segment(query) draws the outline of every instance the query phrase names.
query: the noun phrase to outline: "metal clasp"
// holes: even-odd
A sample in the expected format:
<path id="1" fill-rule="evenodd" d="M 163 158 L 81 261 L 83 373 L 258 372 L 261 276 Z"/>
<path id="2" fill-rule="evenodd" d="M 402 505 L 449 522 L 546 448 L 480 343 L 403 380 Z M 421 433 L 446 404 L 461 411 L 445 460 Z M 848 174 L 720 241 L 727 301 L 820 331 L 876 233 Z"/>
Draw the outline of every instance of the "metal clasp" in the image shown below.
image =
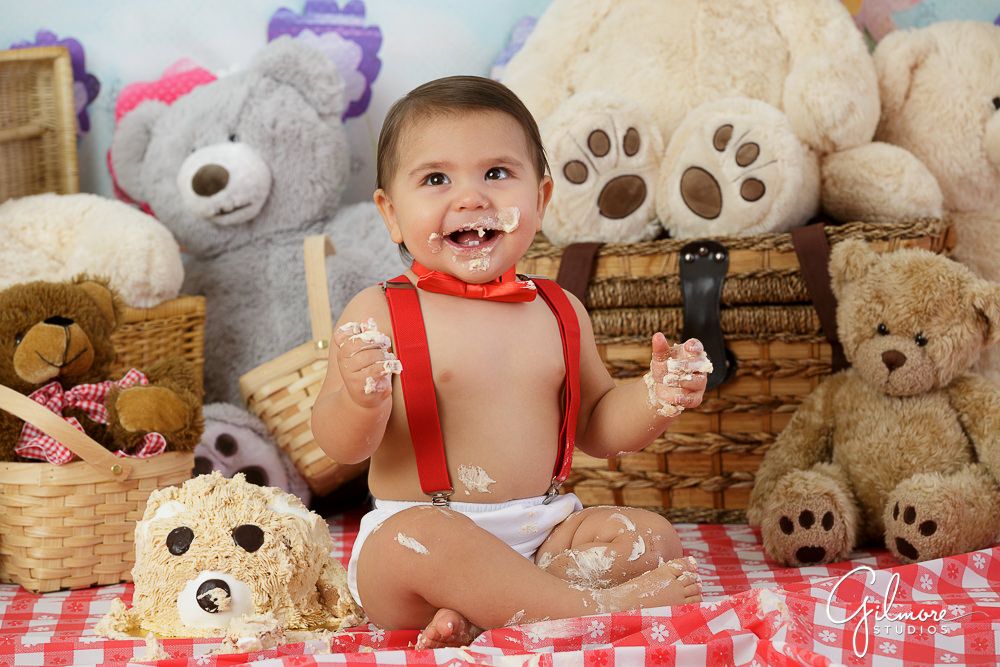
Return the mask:
<path id="1" fill-rule="evenodd" d="M 432 506 L 447 507 L 450 505 L 450 497 L 454 491 L 448 490 L 450 491 L 440 491 L 432 494 Z"/>
<path id="2" fill-rule="evenodd" d="M 548 505 L 553 499 L 559 495 L 559 491 L 563 482 L 554 477 L 546 494 L 546 497 L 542 504 Z"/>

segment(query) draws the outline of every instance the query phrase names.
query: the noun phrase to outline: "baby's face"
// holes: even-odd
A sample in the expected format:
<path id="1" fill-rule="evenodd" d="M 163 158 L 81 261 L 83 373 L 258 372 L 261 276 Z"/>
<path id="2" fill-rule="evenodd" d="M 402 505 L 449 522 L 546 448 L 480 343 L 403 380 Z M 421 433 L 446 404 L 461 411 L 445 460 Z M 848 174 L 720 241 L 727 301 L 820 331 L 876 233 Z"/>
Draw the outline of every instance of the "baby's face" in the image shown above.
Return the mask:
<path id="1" fill-rule="evenodd" d="M 394 242 L 404 242 L 416 261 L 429 268 L 445 272 L 471 283 L 481 283 L 495 279 L 521 259 L 539 229 L 551 192 L 551 179 L 538 177 L 523 129 L 512 117 L 500 112 L 485 111 L 442 115 L 414 122 L 405 128 L 399 146 L 398 167 L 385 191 L 376 191 L 375 200 Z"/>

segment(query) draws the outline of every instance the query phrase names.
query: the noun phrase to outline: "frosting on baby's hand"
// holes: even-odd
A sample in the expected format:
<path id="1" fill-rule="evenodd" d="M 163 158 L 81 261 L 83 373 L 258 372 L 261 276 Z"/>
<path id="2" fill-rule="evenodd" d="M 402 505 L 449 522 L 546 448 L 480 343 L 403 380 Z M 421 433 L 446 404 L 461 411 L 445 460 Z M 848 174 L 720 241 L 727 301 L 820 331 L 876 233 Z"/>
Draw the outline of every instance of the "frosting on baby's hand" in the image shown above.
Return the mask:
<path id="1" fill-rule="evenodd" d="M 659 383 L 654 379 L 653 362 L 649 371 L 643 377 L 648 393 L 648 402 L 651 407 L 655 408 L 658 415 L 666 417 L 677 417 L 685 408 L 660 397 L 656 389 L 658 383 L 670 388 L 681 388 L 683 383 L 689 382 L 694 379 L 695 374 L 710 374 L 713 370 L 713 366 L 703 348 L 694 356 L 684 348 L 684 344 L 677 343 L 671 347 L 670 355 L 666 362 L 666 372 Z M 685 395 L 677 394 L 675 399 Z"/>

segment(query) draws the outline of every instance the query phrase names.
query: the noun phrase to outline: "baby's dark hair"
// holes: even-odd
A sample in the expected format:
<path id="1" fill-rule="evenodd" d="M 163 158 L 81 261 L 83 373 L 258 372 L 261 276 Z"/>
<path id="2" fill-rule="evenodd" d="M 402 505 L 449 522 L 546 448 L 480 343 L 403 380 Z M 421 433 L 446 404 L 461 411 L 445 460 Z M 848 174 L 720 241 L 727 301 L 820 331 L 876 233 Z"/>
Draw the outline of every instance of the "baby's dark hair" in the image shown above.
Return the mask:
<path id="1" fill-rule="evenodd" d="M 466 111 L 497 111 L 508 114 L 520 125 L 526 136 L 538 178 L 548 173 L 549 168 L 536 122 L 521 100 L 506 86 L 490 79 L 476 76 L 452 76 L 431 81 L 416 88 L 395 102 L 389 110 L 382 125 L 377 148 L 377 187 L 385 189 L 398 165 L 398 154 L 400 138 L 407 127 L 413 120 Z"/>

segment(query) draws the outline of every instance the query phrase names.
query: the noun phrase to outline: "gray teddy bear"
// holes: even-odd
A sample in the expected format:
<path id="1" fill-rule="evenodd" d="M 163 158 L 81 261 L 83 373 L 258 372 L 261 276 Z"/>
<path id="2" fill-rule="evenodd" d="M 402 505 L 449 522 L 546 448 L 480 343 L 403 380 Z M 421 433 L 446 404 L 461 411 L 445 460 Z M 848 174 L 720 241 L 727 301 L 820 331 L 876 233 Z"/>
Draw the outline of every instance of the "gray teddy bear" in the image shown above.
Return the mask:
<path id="1" fill-rule="evenodd" d="M 367 286 L 400 273 L 404 266 L 372 203 L 340 207 L 350 163 L 349 149 L 341 118 L 345 108 L 344 83 L 335 66 L 320 52 L 288 37 L 267 44 L 249 68 L 195 89 L 168 106 L 155 100 L 144 102 L 123 118 L 114 135 L 110 160 L 124 190 L 134 199 L 147 202 L 158 219 L 174 233 L 186 254 L 183 293 L 207 296 L 206 342 L 206 400 L 241 404 L 238 376 L 311 338 L 303 263 L 303 240 L 308 234 L 328 234 L 338 250 L 327 262 L 332 310 L 335 317 L 354 294 Z"/>

